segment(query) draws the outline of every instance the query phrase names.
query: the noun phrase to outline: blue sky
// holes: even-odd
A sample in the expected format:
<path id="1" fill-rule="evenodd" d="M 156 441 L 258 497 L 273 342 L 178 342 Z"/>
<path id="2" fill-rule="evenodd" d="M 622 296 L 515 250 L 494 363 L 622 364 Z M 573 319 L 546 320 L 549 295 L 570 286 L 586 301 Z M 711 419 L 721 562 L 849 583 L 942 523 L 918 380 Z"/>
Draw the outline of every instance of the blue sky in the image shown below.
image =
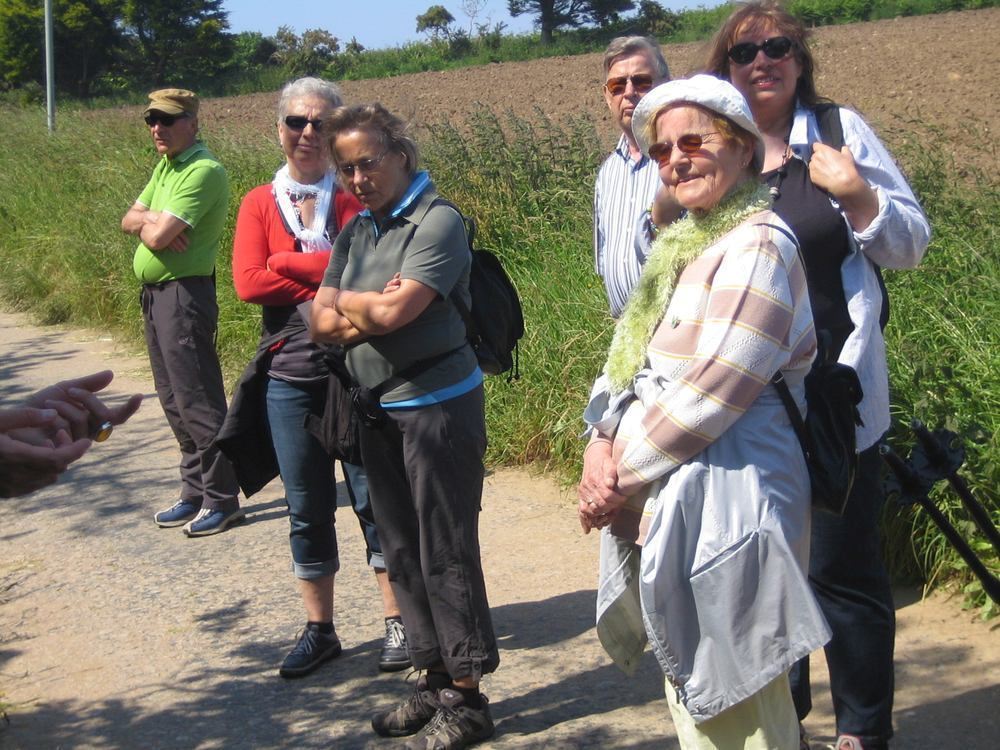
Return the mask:
<path id="1" fill-rule="evenodd" d="M 344 44 L 354 36 L 364 47 L 374 49 L 401 45 L 409 41 L 426 39 L 426 35 L 416 33 L 416 18 L 434 4 L 442 4 L 455 18 L 458 26 L 468 29 L 470 20 L 462 11 L 462 0 L 341 0 L 286 4 L 277 0 L 225 0 L 224 7 L 229 13 L 230 31 L 237 33 L 243 31 L 258 31 L 266 35 L 273 35 L 281 25 L 291 26 L 297 34 L 311 28 L 321 28 L 330 32 Z M 514 20 L 508 16 L 506 0 L 482 0 L 477 23 L 489 22 L 491 26 L 499 21 L 507 24 L 506 33 L 522 33 L 532 31 L 532 18 L 523 15 Z"/>
<path id="2" fill-rule="evenodd" d="M 320 0 L 316 2 L 285 4 L 279 0 L 225 0 L 224 7 L 229 13 L 231 32 L 258 31 L 266 35 L 273 35 L 281 25 L 287 25 L 300 34 L 310 28 L 326 29 L 344 44 L 354 37 L 366 48 L 375 49 L 401 45 L 409 41 L 426 39 L 426 35 L 416 33 L 416 17 L 424 13 L 431 5 L 441 4 L 455 17 L 457 26 L 468 29 L 471 21 L 462 10 L 463 0 Z M 507 0 L 472 0 L 481 6 L 476 23 L 506 23 L 505 33 L 526 33 L 532 30 L 533 18 L 527 14 L 514 19 L 507 14 Z M 695 4 L 692 0 L 659 0 L 662 6 L 675 9 Z"/>

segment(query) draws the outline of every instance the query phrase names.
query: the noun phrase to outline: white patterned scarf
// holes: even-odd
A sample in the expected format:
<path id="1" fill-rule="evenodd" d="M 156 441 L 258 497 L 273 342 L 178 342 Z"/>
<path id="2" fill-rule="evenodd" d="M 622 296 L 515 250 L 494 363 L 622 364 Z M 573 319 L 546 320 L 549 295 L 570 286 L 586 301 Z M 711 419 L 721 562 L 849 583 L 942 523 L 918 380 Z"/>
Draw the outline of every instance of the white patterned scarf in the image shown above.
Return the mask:
<path id="1" fill-rule="evenodd" d="M 325 233 L 334 190 L 334 173 L 330 170 L 326 171 L 321 181 L 314 184 L 303 184 L 291 178 L 287 163 L 276 172 L 272 185 L 277 205 L 285 220 L 299 242 L 304 253 L 330 251 L 332 246 Z M 299 196 L 299 201 L 304 196 L 316 196 L 313 218 L 310 227 L 303 227 L 291 199 L 292 194 Z"/>

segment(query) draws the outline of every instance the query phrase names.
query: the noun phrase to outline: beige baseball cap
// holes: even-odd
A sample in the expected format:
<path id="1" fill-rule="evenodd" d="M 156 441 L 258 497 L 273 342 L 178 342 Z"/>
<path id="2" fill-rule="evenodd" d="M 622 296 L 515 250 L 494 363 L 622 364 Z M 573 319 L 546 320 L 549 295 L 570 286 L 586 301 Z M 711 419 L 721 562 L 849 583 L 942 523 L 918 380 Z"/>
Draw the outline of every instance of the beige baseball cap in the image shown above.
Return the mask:
<path id="1" fill-rule="evenodd" d="M 188 90 L 173 88 L 155 90 L 148 95 L 149 103 L 143 113 L 145 115 L 152 111 L 156 111 L 168 115 L 176 115 L 187 114 L 193 116 L 198 115 L 199 101 L 196 94 Z"/>

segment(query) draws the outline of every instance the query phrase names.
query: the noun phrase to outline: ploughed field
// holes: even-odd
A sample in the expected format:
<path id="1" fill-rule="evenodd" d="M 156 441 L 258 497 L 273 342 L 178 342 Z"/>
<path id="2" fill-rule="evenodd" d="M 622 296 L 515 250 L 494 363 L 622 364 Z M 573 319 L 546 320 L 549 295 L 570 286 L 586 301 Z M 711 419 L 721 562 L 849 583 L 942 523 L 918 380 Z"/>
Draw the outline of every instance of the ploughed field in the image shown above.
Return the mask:
<path id="1" fill-rule="evenodd" d="M 861 112 L 893 149 L 908 140 L 926 148 L 942 149 L 954 156 L 956 168 L 963 171 L 974 164 L 990 175 L 1000 166 L 996 134 L 1000 129 L 1000 54 L 996 54 L 1000 30 L 1000 8 L 987 9 L 818 28 L 811 42 L 817 62 L 818 93 Z M 601 54 L 591 54 L 399 76 L 388 79 L 343 82 L 342 87 L 348 103 L 377 100 L 424 128 L 440 121 L 461 122 L 481 104 L 500 114 L 510 111 L 527 120 L 538 120 L 538 109 L 554 120 L 584 115 L 592 117 L 611 147 L 615 131 L 602 97 Z M 254 139 L 273 132 L 277 92 L 208 101 L 203 109 L 202 124 L 209 141 L 214 127 L 232 132 L 245 129 Z M 664 46 L 673 77 L 695 73 L 705 57 L 707 42 Z"/>

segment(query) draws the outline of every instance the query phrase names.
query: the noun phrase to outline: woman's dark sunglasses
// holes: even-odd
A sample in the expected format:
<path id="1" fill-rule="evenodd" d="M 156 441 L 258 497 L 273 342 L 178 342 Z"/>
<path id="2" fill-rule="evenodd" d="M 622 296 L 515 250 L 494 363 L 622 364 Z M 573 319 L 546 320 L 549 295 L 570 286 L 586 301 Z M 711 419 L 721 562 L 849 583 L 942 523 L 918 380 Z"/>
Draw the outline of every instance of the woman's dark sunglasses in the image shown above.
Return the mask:
<path id="1" fill-rule="evenodd" d="M 299 132 L 304 130 L 307 124 L 311 124 L 314 130 L 318 132 L 321 130 L 323 121 L 319 119 L 311 119 L 301 116 L 288 115 L 284 119 L 285 125 L 292 130 Z"/>
<path id="2" fill-rule="evenodd" d="M 177 120 L 187 118 L 189 114 L 185 114 L 172 115 L 155 112 L 151 112 L 144 116 L 144 120 L 148 127 L 153 127 L 158 124 L 167 127 L 173 126 Z"/>
<path id="3" fill-rule="evenodd" d="M 692 155 L 698 152 L 704 144 L 707 137 L 718 134 L 710 131 L 710 133 L 698 134 L 692 133 L 683 135 L 678 138 L 675 145 L 669 142 L 658 142 L 651 145 L 648 151 L 649 157 L 663 167 L 668 165 L 674 145 L 684 154 Z"/>
<path id="4" fill-rule="evenodd" d="M 794 42 L 786 36 L 780 36 L 767 39 L 760 44 L 748 42 L 737 44 L 728 50 L 728 57 L 734 62 L 740 65 L 745 65 L 750 63 L 756 58 L 759 51 L 763 50 L 766 56 L 773 60 L 780 60 L 787 56 L 794 46 Z"/>
<path id="5" fill-rule="evenodd" d="M 653 82 L 652 76 L 647 74 L 637 74 L 639 75 L 615 77 L 607 80 L 605 84 L 606 90 L 613 96 L 619 96 L 625 93 L 628 82 L 631 81 L 634 91 L 639 94 L 645 94 L 652 88 Z"/>

